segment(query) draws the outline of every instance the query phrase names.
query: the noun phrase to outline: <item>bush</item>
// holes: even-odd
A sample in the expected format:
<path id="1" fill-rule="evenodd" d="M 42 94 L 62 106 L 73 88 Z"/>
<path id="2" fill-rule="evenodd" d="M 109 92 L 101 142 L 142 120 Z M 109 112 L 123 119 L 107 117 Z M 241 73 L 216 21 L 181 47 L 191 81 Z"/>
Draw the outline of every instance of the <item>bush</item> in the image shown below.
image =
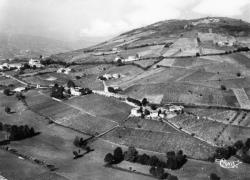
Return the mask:
<path id="1" fill-rule="evenodd" d="M 210 180 L 220 180 L 220 176 L 219 178 L 215 173 L 211 173 L 210 176 Z"/>
<path id="2" fill-rule="evenodd" d="M 134 148 L 136 147 L 131 146 L 127 149 L 129 150 L 125 152 L 124 155 L 124 160 L 131 162 L 135 162 L 138 154 L 138 151 Z"/>
<path id="3" fill-rule="evenodd" d="M 221 90 L 226 90 L 226 86 L 225 85 L 221 85 Z"/>
<path id="4" fill-rule="evenodd" d="M 114 151 L 114 161 L 115 163 L 119 163 L 124 160 L 124 157 L 123 152 L 121 148 L 122 147 L 117 147 Z"/>
<path id="5" fill-rule="evenodd" d="M 242 141 L 240 140 L 238 140 L 238 141 L 234 143 L 234 147 L 238 150 L 242 148 L 244 145 Z"/>
<path id="6" fill-rule="evenodd" d="M 235 74 L 239 77 L 241 76 L 241 73 L 239 72 Z"/>
<path id="7" fill-rule="evenodd" d="M 144 97 L 141 103 L 143 107 L 144 106 L 145 106 L 149 103 L 147 99 L 145 98 Z"/>
<path id="8" fill-rule="evenodd" d="M 110 165 L 114 163 L 114 156 L 110 153 L 106 154 L 106 155 L 104 159 L 104 162 L 108 165 Z"/>
<path id="9" fill-rule="evenodd" d="M 8 115 L 11 111 L 10 107 L 5 107 L 5 111 Z"/>
<path id="10" fill-rule="evenodd" d="M 10 96 L 11 94 L 11 93 L 10 89 L 4 89 L 3 93 L 7 96 Z"/>
<path id="11" fill-rule="evenodd" d="M 75 83 L 71 80 L 70 79 L 67 83 L 67 87 L 69 88 L 73 87 L 71 88 L 74 88 L 76 87 Z"/>
<path id="12" fill-rule="evenodd" d="M 141 155 L 138 155 L 137 160 L 136 158 L 136 162 L 137 162 L 143 165 L 148 165 L 149 164 L 150 156 L 149 156 L 145 154 Z"/>

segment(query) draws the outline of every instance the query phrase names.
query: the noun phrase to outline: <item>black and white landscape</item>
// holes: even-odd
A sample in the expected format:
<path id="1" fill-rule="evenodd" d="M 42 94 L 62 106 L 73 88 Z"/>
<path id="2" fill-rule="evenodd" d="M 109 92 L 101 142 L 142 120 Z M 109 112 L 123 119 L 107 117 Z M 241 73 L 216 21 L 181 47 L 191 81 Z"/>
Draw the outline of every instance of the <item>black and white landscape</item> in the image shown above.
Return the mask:
<path id="1" fill-rule="evenodd" d="M 169 0 L 147 0 L 143 1 L 131 0 L 78 0 L 74 1 L 66 0 L 0 0 L 0 179 L 15 180 L 151 180 L 155 179 L 178 180 L 250 180 L 250 22 L 250 2 L 246 0 L 229 1 L 221 0 L 178 0 L 174 2 Z"/>

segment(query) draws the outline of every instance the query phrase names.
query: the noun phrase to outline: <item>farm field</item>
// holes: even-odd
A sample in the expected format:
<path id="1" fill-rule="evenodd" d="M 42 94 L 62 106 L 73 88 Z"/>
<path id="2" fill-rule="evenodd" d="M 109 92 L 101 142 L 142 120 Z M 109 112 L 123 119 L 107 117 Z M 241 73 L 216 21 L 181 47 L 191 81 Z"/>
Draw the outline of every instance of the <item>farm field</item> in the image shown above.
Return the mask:
<path id="1" fill-rule="evenodd" d="M 124 126 L 130 128 L 135 128 L 145 130 L 157 131 L 162 132 L 171 132 L 175 133 L 180 132 L 175 129 L 167 124 L 163 122 L 161 122 L 154 120 L 143 119 L 135 117 L 131 117 L 124 122 Z"/>
<path id="2" fill-rule="evenodd" d="M 35 112 L 40 114 L 46 117 L 50 118 L 57 123 L 64 126 L 72 128 L 85 133 L 95 135 L 93 134 L 98 134 L 107 130 L 117 125 L 118 124 L 114 121 L 107 118 L 100 117 L 96 117 L 96 115 L 91 112 L 87 111 L 78 107 L 71 106 L 64 103 L 61 103 L 57 101 L 53 100 L 49 97 L 45 97 L 44 95 L 38 95 L 33 97 L 33 100 L 31 97 L 27 99 L 27 103 L 30 108 Z M 37 102 L 36 99 L 41 99 L 40 102 Z"/>
<path id="3" fill-rule="evenodd" d="M 222 90 L 212 88 L 195 85 L 180 83 L 175 83 L 171 82 L 171 84 L 166 83 L 162 84 L 156 84 L 136 85 L 132 86 L 124 91 L 123 93 L 132 97 L 138 97 L 136 98 L 141 99 L 144 97 L 149 94 L 164 94 L 164 99 L 163 97 L 162 103 L 179 102 L 185 103 L 187 102 L 191 104 L 193 103 L 198 104 L 216 105 L 229 106 L 233 106 L 237 107 L 239 106 L 237 100 L 232 91 L 223 92 Z"/>
<path id="4" fill-rule="evenodd" d="M 118 101 L 118 100 L 102 96 L 93 94 L 90 94 L 90 95 L 78 97 L 79 98 L 73 98 L 69 100 L 65 101 L 65 103 L 74 106 L 95 116 L 107 119 L 109 119 L 118 123 L 120 123 L 127 118 L 130 113 L 130 111 L 131 107 L 125 103 Z"/>
<path id="5" fill-rule="evenodd" d="M 167 151 L 177 151 L 181 148 L 187 156 L 199 159 L 205 159 L 209 158 L 214 150 L 214 148 L 208 144 L 200 141 L 188 135 L 180 133 L 164 132 L 150 131 L 146 130 L 142 130 L 127 128 L 117 128 L 117 129 L 105 135 L 104 138 L 116 143 L 123 145 L 132 146 L 130 145 L 140 148 L 152 151 L 160 152 L 164 153 Z M 195 146 L 195 151 L 194 149 Z"/>

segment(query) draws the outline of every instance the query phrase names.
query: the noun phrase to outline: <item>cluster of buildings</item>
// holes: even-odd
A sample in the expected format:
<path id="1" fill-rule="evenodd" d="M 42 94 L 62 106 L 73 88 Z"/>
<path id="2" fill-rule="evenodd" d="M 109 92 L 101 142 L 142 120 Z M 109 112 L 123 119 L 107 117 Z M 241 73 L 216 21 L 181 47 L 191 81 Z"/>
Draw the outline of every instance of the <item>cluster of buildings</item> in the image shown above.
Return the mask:
<path id="1" fill-rule="evenodd" d="M 146 106 L 139 106 L 132 109 L 131 110 L 130 116 L 133 117 L 141 117 L 141 118 L 157 120 L 165 118 L 169 119 L 174 117 L 178 115 L 179 114 L 183 113 L 184 106 L 171 105 L 167 106 L 169 107 L 156 107 L 148 105 Z"/>
<path id="2" fill-rule="evenodd" d="M 136 56 L 129 56 L 126 58 L 120 57 L 122 56 L 117 56 L 114 60 L 113 62 L 117 63 L 130 62 L 135 61 L 140 59 L 140 55 L 138 54 L 134 55 Z"/>
<path id="3" fill-rule="evenodd" d="M 20 70 L 23 66 L 24 68 L 26 63 L 4 63 L 0 65 L 0 71 L 13 70 L 15 69 Z M 41 68 L 45 66 L 43 65 L 42 65 L 39 59 L 30 59 L 28 63 L 29 66 L 33 68 L 33 67 L 37 68 Z"/>
<path id="4" fill-rule="evenodd" d="M 103 81 L 114 79 L 118 79 L 122 77 L 123 77 L 123 75 L 116 73 L 114 74 L 105 74 L 101 76 L 100 76 L 97 78 Z"/>
<path id="5" fill-rule="evenodd" d="M 10 63 L 12 64 L 6 63 L 4 63 L 0 65 L 0 71 L 3 71 L 16 69 L 20 70 L 23 65 L 20 63 Z"/>
<path id="6" fill-rule="evenodd" d="M 194 26 L 201 24 L 203 24 L 216 23 L 220 22 L 220 19 L 216 18 L 207 18 L 194 22 L 190 23 Z"/>
<path id="7" fill-rule="evenodd" d="M 30 59 L 28 65 L 29 63 L 30 68 L 31 67 L 41 68 L 45 66 L 43 65 L 42 65 L 40 60 L 38 59 Z"/>

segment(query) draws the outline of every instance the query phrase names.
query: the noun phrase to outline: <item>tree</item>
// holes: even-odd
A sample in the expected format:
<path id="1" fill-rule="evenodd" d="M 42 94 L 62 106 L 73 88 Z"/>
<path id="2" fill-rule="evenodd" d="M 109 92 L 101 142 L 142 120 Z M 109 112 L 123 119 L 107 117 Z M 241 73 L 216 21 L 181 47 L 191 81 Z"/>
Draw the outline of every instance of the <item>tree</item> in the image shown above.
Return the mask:
<path id="1" fill-rule="evenodd" d="M 225 158 L 226 159 L 230 158 L 231 155 L 230 154 L 227 148 L 223 147 L 220 147 L 215 150 L 214 158 L 221 159 Z"/>
<path id="2" fill-rule="evenodd" d="M 134 146 L 129 146 L 128 149 L 129 150 L 124 153 L 124 160 L 131 162 L 135 162 L 136 158 L 137 158 L 138 152 Z"/>
<path id="3" fill-rule="evenodd" d="M 196 57 L 199 57 L 200 55 L 201 54 L 197 52 L 196 55 Z"/>
<path id="4" fill-rule="evenodd" d="M 108 165 L 110 165 L 114 163 L 114 156 L 110 153 L 106 154 L 106 155 L 104 159 L 104 162 Z"/>
<path id="5" fill-rule="evenodd" d="M 12 95 L 9 93 L 11 93 L 10 89 L 4 89 L 3 93 L 7 96 L 8 96 Z"/>
<path id="6" fill-rule="evenodd" d="M 5 109 L 5 111 L 8 115 L 11 111 L 10 107 L 6 106 Z"/>
<path id="7" fill-rule="evenodd" d="M 73 142 L 73 144 L 77 147 L 81 146 L 80 145 L 80 138 L 77 136 L 76 136 Z"/>
<path id="8" fill-rule="evenodd" d="M 51 93 L 51 97 L 60 98 L 58 99 L 63 99 L 64 97 L 63 93 L 64 91 L 64 87 L 62 86 L 58 86 L 58 84 L 55 84 L 52 88 Z"/>
<path id="9" fill-rule="evenodd" d="M 243 142 L 240 140 L 239 140 L 235 142 L 234 147 L 239 150 L 240 149 L 244 146 Z"/>
<path id="10" fill-rule="evenodd" d="M 163 179 L 164 173 L 165 173 L 163 167 L 156 167 L 156 177 L 160 179 Z"/>
<path id="11" fill-rule="evenodd" d="M 210 180 L 220 180 L 220 177 L 216 176 L 218 175 L 214 173 L 211 173 L 210 176 Z"/>
<path id="12" fill-rule="evenodd" d="M 250 148 L 250 138 L 247 138 L 246 143 L 245 141 L 245 146 L 249 148 Z"/>
<path id="13" fill-rule="evenodd" d="M 117 147 L 114 151 L 114 159 L 115 163 L 119 163 L 124 160 L 124 157 L 123 152 L 121 148 L 122 147 Z"/>
<path id="14" fill-rule="evenodd" d="M 225 85 L 221 85 L 221 90 L 226 90 L 226 86 Z"/>
<path id="15" fill-rule="evenodd" d="M 156 177 L 156 168 L 153 166 L 152 165 L 149 171 L 152 176 Z"/>
<path id="16" fill-rule="evenodd" d="M 157 165 L 159 161 L 159 160 L 156 156 L 152 156 L 151 158 L 150 156 L 149 165 L 153 166 L 157 166 Z"/>
<path id="17" fill-rule="evenodd" d="M 148 154 L 144 154 L 142 155 L 138 155 L 137 160 L 136 161 L 141 164 L 145 165 L 149 164 L 150 156 L 146 155 Z"/>
<path id="18" fill-rule="evenodd" d="M 20 102 L 20 100 L 24 100 L 25 98 L 25 96 L 20 92 L 18 93 L 16 93 L 16 97 Z"/>
<path id="19" fill-rule="evenodd" d="M 144 114 L 145 115 L 150 115 L 150 111 L 147 109 L 145 109 Z"/>
<path id="20" fill-rule="evenodd" d="M 76 87 L 75 83 L 71 80 L 70 79 L 67 83 L 67 87 L 69 88 L 73 87 L 71 88 L 74 88 Z"/>
<path id="21" fill-rule="evenodd" d="M 147 99 L 145 98 L 143 98 L 142 102 L 142 106 L 145 106 L 149 103 Z"/>

